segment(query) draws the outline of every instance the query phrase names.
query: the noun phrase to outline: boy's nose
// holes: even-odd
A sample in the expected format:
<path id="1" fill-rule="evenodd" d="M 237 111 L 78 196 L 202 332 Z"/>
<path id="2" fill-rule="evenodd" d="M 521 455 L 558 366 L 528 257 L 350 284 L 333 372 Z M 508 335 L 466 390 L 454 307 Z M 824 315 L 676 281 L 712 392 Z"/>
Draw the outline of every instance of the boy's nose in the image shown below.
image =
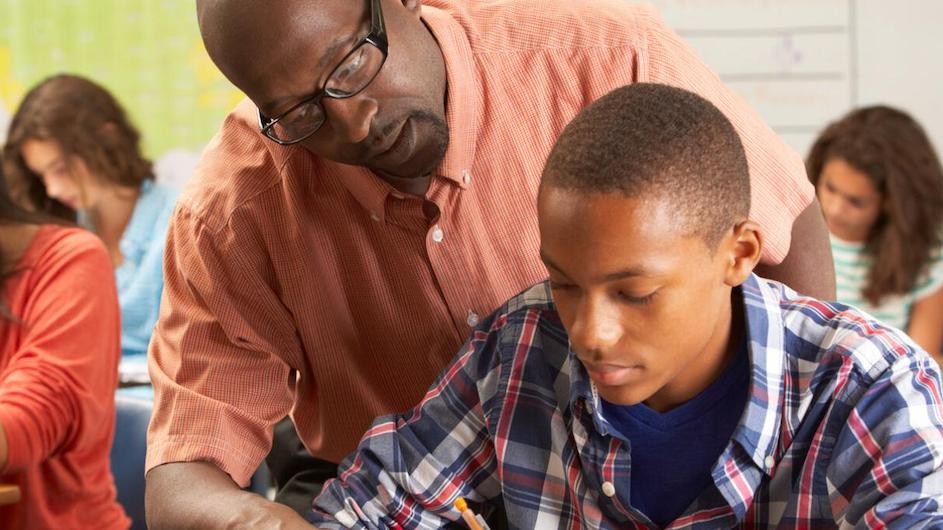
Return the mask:
<path id="1" fill-rule="evenodd" d="M 607 353 L 618 344 L 622 336 L 622 330 L 618 318 L 607 311 L 603 304 L 591 303 L 582 303 L 571 326 L 569 333 L 571 344 L 576 351 L 596 358 Z"/>

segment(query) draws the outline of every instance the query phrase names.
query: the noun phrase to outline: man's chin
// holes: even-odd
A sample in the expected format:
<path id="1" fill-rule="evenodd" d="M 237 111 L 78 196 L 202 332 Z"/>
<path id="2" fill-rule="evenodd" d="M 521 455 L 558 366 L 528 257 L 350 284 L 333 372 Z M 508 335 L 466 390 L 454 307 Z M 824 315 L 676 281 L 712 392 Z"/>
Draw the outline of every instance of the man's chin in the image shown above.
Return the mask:
<path id="1" fill-rule="evenodd" d="M 414 156 L 400 164 L 391 165 L 379 164 L 369 167 L 375 172 L 391 177 L 402 180 L 407 180 L 425 178 L 431 176 L 442 162 L 444 158 L 444 148 L 416 153 Z"/>
<path id="2" fill-rule="evenodd" d="M 424 141 L 417 147 L 412 156 L 397 167 L 388 168 L 389 172 L 402 178 L 419 178 L 431 176 L 443 161 L 449 142 L 449 135 L 446 123 L 430 113 L 417 113 L 410 117 L 412 122 L 417 128 Z"/>

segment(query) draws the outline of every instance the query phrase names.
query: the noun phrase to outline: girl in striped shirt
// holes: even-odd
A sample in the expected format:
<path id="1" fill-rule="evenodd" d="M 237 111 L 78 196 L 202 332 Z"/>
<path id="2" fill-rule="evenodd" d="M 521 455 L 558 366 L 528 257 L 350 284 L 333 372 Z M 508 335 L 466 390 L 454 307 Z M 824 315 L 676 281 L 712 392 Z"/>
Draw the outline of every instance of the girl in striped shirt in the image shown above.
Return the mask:
<path id="1" fill-rule="evenodd" d="M 835 266 L 838 300 L 861 308 L 884 322 L 907 332 L 913 340 L 939 360 L 943 338 L 943 259 L 940 251 L 943 220 L 943 169 L 927 136 L 920 125 L 906 113 L 884 105 L 857 109 L 827 127 L 813 145 L 807 161 L 808 173 L 816 189 L 830 233 Z"/>

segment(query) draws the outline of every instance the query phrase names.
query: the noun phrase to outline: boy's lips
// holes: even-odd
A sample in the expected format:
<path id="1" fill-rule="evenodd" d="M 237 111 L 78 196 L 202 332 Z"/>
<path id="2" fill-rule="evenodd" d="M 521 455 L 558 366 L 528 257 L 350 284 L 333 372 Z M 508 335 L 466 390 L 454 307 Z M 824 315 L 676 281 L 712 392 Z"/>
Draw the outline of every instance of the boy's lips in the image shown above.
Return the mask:
<path id="1" fill-rule="evenodd" d="M 591 379 L 599 384 L 607 386 L 613 386 L 625 383 L 640 376 L 644 369 L 641 365 L 620 365 L 605 363 L 596 363 L 584 362 L 584 365 Z"/>

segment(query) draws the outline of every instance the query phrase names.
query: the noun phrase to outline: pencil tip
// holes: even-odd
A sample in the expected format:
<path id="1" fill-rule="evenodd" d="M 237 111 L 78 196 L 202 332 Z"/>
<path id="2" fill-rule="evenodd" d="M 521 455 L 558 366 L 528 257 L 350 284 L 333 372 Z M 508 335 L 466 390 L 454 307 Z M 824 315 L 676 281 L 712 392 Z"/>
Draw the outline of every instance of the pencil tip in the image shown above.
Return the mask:
<path id="1" fill-rule="evenodd" d="M 464 498 L 463 497 L 459 497 L 455 500 L 454 504 L 455 508 L 459 510 L 460 511 L 465 511 L 468 507 L 466 502 Z"/>

